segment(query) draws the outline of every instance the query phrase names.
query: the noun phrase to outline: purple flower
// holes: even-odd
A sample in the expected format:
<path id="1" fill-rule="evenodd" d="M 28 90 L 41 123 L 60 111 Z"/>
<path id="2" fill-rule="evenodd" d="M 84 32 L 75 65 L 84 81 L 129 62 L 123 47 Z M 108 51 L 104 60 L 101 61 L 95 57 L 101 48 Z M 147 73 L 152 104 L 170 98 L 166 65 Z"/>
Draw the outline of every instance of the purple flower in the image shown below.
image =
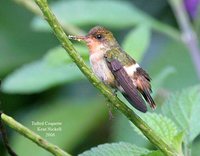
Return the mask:
<path id="1" fill-rule="evenodd" d="M 198 11 L 199 3 L 200 5 L 200 0 L 184 0 L 184 4 L 187 11 L 190 16 L 194 19 L 196 16 Z"/>

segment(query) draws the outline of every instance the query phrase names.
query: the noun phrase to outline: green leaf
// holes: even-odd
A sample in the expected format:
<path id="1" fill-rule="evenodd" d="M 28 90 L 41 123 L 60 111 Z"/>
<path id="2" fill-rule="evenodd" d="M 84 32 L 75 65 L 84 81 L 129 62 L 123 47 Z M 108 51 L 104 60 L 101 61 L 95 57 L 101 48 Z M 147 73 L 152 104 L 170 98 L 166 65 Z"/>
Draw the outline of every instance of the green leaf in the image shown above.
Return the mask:
<path id="1" fill-rule="evenodd" d="M 199 83 L 199 81 L 195 71 L 194 66 L 189 53 L 187 49 L 183 44 L 183 43 L 171 40 L 161 39 L 161 36 L 157 36 L 159 37 L 154 39 L 151 45 L 156 48 L 152 54 L 154 57 L 148 65 L 149 69 L 149 72 L 153 75 L 155 75 L 161 71 L 167 66 L 165 65 L 171 66 L 175 68 L 175 73 L 174 71 L 173 76 L 171 76 L 167 79 L 166 80 L 163 86 L 163 87 L 168 89 L 171 90 L 179 90 L 192 85 Z M 181 58 L 181 61 L 178 61 L 177 58 Z M 147 61 L 151 58 L 148 58 L 144 61 Z"/>
<path id="2" fill-rule="evenodd" d="M 199 138 L 198 140 L 193 143 L 192 146 L 192 156 L 199 156 L 200 142 Z"/>
<path id="3" fill-rule="evenodd" d="M 160 151 L 153 151 L 148 154 L 143 156 L 164 156 L 164 154 Z"/>
<path id="4" fill-rule="evenodd" d="M 179 132 L 174 138 L 173 140 L 173 144 L 177 151 L 179 151 L 180 154 L 182 151 L 182 146 L 183 140 L 185 133 L 184 132 Z"/>
<path id="5" fill-rule="evenodd" d="M 27 111 L 19 121 L 27 127 L 43 137 L 43 138 L 52 143 L 67 151 L 71 151 L 78 146 L 85 140 L 85 136 L 89 136 L 94 129 L 98 127 L 99 123 L 103 122 L 103 121 L 108 119 L 108 115 L 106 105 L 103 105 L 101 100 L 95 99 L 81 100 L 81 104 L 79 101 L 69 101 L 68 99 L 56 100 L 52 102 L 44 103 L 39 103 L 36 109 L 31 108 L 32 111 Z M 16 133 L 14 133 L 11 140 L 11 144 L 13 148 L 20 156 L 48 156 L 51 154 L 31 141 Z M 53 126 L 46 123 L 60 123 Z M 48 133 L 52 134 L 49 137 Z M 40 123 L 42 124 L 37 124 L 37 122 Z"/>
<path id="6" fill-rule="evenodd" d="M 168 101 L 164 104 L 162 108 L 162 112 L 177 124 L 180 131 L 185 131 L 186 135 L 186 140 L 190 140 L 188 141 L 191 142 L 199 135 L 200 131 L 200 121 L 199 123 L 200 113 L 199 114 L 200 107 L 199 103 L 200 99 L 200 86 L 195 86 L 177 93 L 172 94 Z"/>
<path id="7" fill-rule="evenodd" d="M 30 62 L 42 56 L 44 51 L 56 45 L 57 44 L 56 40 L 52 36 L 52 34 L 33 32 L 30 28 L 29 26 L 33 16 L 33 13 L 32 13 L 21 8 L 17 5 L 11 1 L 1 1 L 0 10 L 1 17 L 0 18 L 0 71 L 0 75 L 1 79 L 3 77 L 18 67 L 25 63 Z M 16 14 L 21 18 L 18 18 L 16 23 Z M 5 15 L 7 16 L 2 16 Z"/>
<path id="8" fill-rule="evenodd" d="M 72 60 L 65 50 L 60 46 L 50 49 L 44 57 L 43 61 L 44 61 L 52 65 L 57 65 L 71 63 L 72 61 Z M 74 44 L 74 46 L 76 49 L 84 59 L 87 59 L 88 57 L 88 51 L 86 47 L 87 46 L 85 46 L 78 44 Z"/>
<path id="9" fill-rule="evenodd" d="M 9 93 L 13 93 L 28 94 L 33 93 L 40 92 L 52 87 L 69 82 L 82 79 L 84 78 L 82 74 L 79 70 L 74 64 L 70 64 L 66 65 L 65 64 L 53 66 L 46 63 L 46 62 L 41 61 L 38 61 L 31 63 L 20 68 L 13 73 L 8 76 L 3 82 L 2 84 L 2 88 L 3 92 Z"/>
<path id="10" fill-rule="evenodd" d="M 157 135 L 161 137 L 161 138 L 167 142 L 171 143 L 172 144 L 174 138 L 177 134 L 177 128 L 173 121 L 166 117 L 160 114 L 150 113 L 145 113 L 147 114 L 142 114 L 140 115 L 143 120 L 147 123 L 148 123 L 149 127 L 155 131 Z M 132 123 L 130 123 L 134 128 L 136 131 L 137 132 L 143 136 L 144 136 L 140 131 L 139 129 L 135 127 Z"/>
<path id="11" fill-rule="evenodd" d="M 67 53 L 63 48 L 59 46 L 59 47 L 52 48 L 52 49 L 48 51 L 46 55 L 44 56 L 43 61 L 44 61 L 51 65 L 56 66 L 54 65 L 66 64 L 72 62 L 72 61 Z"/>
<path id="12" fill-rule="evenodd" d="M 18 69 L 13 73 L 11 74 L 3 81 L 2 86 L 2 90 L 7 93 L 13 93 L 28 94 L 33 93 L 40 92 L 55 86 L 69 82 L 82 79 L 84 78 L 82 73 L 80 71 L 76 66 L 77 65 L 73 64 L 71 59 L 65 50 L 61 47 L 55 47 L 47 52 L 43 59 L 40 60 L 26 65 Z M 84 46 L 80 45 L 75 45 L 75 46 L 77 50 L 83 57 L 83 58 L 87 59 L 88 53 L 88 52 Z"/>
<path id="13" fill-rule="evenodd" d="M 85 1 L 78 0 L 75 0 L 73 1 L 60 1 L 53 3 L 52 3 L 51 7 L 56 16 L 63 25 L 67 25 L 67 23 L 68 23 L 79 26 L 97 25 L 99 24 L 107 27 L 118 28 L 126 28 L 138 23 L 142 23 L 146 21 L 147 21 L 147 15 L 146 15 L 138 9 L 134 7 L 134 5 L 124 1 L 104 1 L 106 0 L 98 1 L 83 0 Z M 32 24 L 35 29 L 44 30 L 49 30 L 49 26 L 40 18 L 39 19 L 38 17 L 33 20 L 33 24 Z"/>
<path id="14" fill-rule="evenodd" d="M 149 153 L 150 151 L 144 148 L 137 147 L 136 145 L 131 144 L 123 142 L 118 143 L 106 144 L 105 144 L 97 146 L 98 147 L 92 148 L 92 149 L 81 154 L 78 156 L 134 156 L 139 156 L 144 155 Z"/>
<path id="15" fill-rule="evenodd" d="M 141 25 L 140 25 L 135 28 L 130 32 L 129 33 L 124 40 L 122 45 L 125 51 L 129 53 L 130 53 L 131 57 L 132 55 L 136 61 L 141 61 L 143 56 L 147 49 L 149 45 L 151 36 L 151 30 L 149 26 L 143 24 Z"/>

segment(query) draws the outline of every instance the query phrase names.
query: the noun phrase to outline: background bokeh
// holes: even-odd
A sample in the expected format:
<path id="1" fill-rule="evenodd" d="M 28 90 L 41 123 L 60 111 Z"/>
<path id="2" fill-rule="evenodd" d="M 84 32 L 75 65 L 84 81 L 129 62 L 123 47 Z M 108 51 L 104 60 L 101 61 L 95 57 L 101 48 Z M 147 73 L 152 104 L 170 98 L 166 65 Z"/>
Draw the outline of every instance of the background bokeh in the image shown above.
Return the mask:
<path id="1" fill-rule="evenodd" d="M 103 143 L 124 141 L 133 143 L 139 146 L 153 148 L 149 142 L 134 132 L 127 119 L 119 113 L 113 110 L 114 119 L 109 119 L 109 112 L 108 103 L 104 98 L 89 82 L 79 70 L 62 48 L 47 24 L 37 15 L 37 11 L 31 3 L 30 7 L 25 6 L 18 0 L 1 0 L 0 9 L 0 77 L 2 81 L 0 109 L 45 138 L 49 141 L 59 146 L 74 155 L 75 155 Z M 146 69 L 151 76 L 153 81 L 154 96 L 159 108 L 161 106 L 170 93 L 182 90 L 199 83 L 199 81 L 189 52 L 186 46 L 181 40 L 181 32 L 169 3 L 165 0 L 126 0 L 122 1 L 116 0 L 101 1 L 95 0 L 53 0 L 48 1 L 59 20 L 62 24 L 67 34 L 84 34 L 92 27 L 96 25 L 101 25 L 106 27 L 112 31 L 122 47 Z M 46 156 L 50 154 L 27 139 L 15 132 L 11 128 L 7 128 L 11 145 L 20 156 L 33 156 L 37 155 Z M 32 121 L 62 122 L 61 131 L 55 132 L 55 136 L 47 136 L 46 132 L 37 129 L 38 126 L 33 125 Z M 198 14 L 198 7 L 192 8 L 192 10 L 197 9 L 196 13 L 190 12 L 190 7 L 187 7 L 191 23 L 199 38 L 200 35 L 200 14 Z M 88 62 L 88 51 L 84 44 L 73 42 L 78 52 L 82 55 L 86 62 Z M 193 155 L 198 155 L 197 147 L 200 147 L 200 141 L 197 137 L 195 141 Z M 1 143 L 0 146 L 0 156 L 6 155 Z"/>

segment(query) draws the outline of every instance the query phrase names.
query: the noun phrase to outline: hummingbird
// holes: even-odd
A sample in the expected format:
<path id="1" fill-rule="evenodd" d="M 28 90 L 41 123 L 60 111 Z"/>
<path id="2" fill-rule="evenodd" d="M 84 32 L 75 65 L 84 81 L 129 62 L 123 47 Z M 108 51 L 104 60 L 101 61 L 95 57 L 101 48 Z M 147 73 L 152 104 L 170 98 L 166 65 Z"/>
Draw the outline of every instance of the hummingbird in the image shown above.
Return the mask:
<path id="1" fill-rule="evenodd" d="M 131 56 L 122 49 L 117 41 L 111 32 L 105 28 L 101 26 L 94 26 L 89 32 L 86 36 L 76 36 L 68 35 L 69 39 L 80 41 L 84 41 L 89 49 L 89 58 L 91 66 L 93 71 L 100 80 L 105 84 L 116 90 L 119 90 L 129 103 L 138 110 L 145 113 L 147 109 L 146 105 L 144 101 L 145 99 L 152 109 L 156 109 L 156 105 L 150 94 L 152 93 L 151 85 L 150 83 L 151 79 L 148 73 L 142 68 L 140 66 Z"/>

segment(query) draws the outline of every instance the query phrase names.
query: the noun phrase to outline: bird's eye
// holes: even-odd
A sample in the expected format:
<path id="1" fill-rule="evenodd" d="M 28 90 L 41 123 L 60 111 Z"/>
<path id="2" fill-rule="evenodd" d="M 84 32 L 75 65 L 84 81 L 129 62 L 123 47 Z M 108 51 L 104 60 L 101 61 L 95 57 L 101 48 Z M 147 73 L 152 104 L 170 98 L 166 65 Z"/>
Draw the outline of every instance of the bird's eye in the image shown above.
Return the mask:
<path id="1" fill-rule="evenodd" d="M 96 37 L 96 39 L 100 40 L 102 37 L 102 35 L 101 34 L 97 34 Z"/>

